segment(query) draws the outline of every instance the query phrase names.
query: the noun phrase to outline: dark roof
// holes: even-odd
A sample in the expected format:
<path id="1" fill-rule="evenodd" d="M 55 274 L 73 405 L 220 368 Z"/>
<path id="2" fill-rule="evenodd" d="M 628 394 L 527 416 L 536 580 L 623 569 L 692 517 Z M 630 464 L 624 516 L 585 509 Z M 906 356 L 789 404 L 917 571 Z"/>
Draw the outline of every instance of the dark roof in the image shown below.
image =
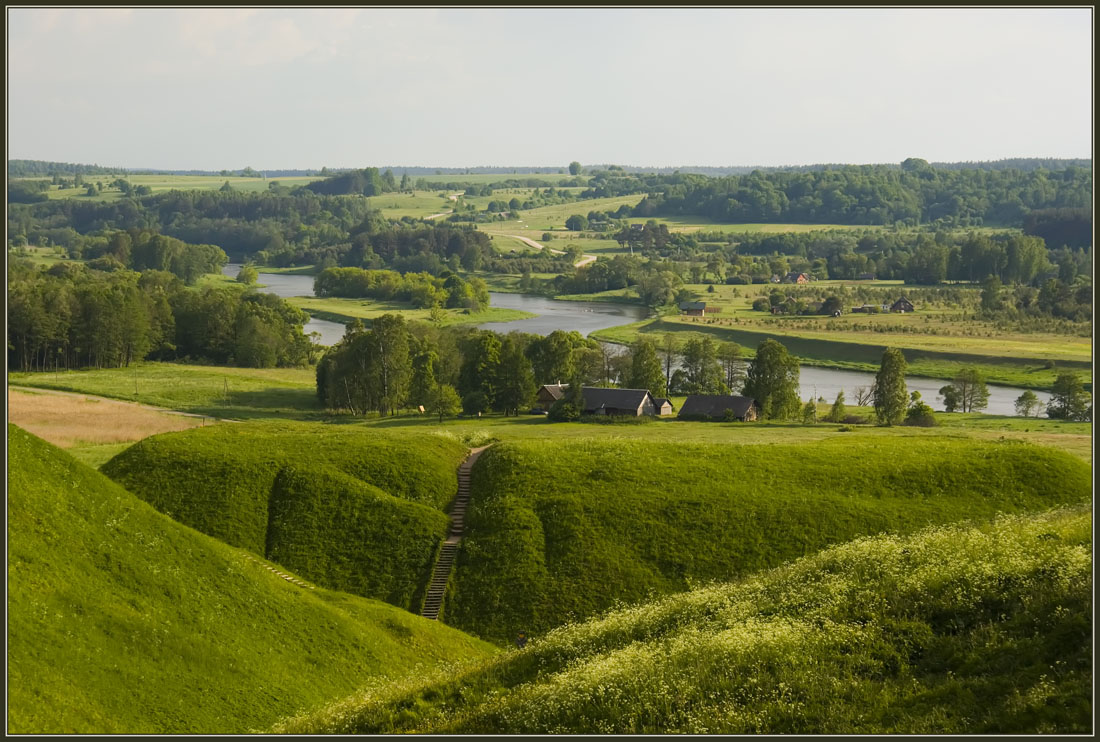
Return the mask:
<path id="1" fill-rule="evenodd" d="M 560 400 L 564 395 L 564 391 L 568 388 L 568 384 L 553 384 L 549 385 L 543 385 L 539 391 L 545 389 L 554 400 Z"/>
<path id="2" fill-rule="evenodd" d="M 901 297 L 891 305 L 891 308 L 896 307 L 899 305 L 903 304 L 903 303 L 912 307 L 913 305 L 905 296 Z"/>
<path id="3" fill-rule="evenodd" d="M 671 407 L 673 407 L 670 399 L 664 398 L 654 398 L 654 403 L 656 407 L 661 407 L 667 404 Z"/>
<path id="4" fill-rule="evenodd" d="M 706 302 L 681 302 L 679 306 L 680 310 L 705 310 L 706 306 Z"/>
<path id="5" fill-rule="evenodd" d="M 787 279 L 795 280 L 798 278 L 803 276 L 808 278 L 808 275 L 803 272 L 792 271 L 785 275 Z"/>
<path id="6" fill-rule="evenodd" d="M 732 410 L 737 417 L 743 417 L 755 402 L 753 398 L 731 395 L 689 395 L 685 401 L 679 413 L 679 417 L 701 417 L 720 418 L 724 416 L 726 410 Z"/>
<path id="7" fill-rule="evenodd" d="M 638 409 L 649 394 L 648 390 L 642 389 L 626 389 L 591 387 L 583 387 L 584 412 L 593 412 L 602 408 L 613 409 L 625 409 L 634 410 Z"/>

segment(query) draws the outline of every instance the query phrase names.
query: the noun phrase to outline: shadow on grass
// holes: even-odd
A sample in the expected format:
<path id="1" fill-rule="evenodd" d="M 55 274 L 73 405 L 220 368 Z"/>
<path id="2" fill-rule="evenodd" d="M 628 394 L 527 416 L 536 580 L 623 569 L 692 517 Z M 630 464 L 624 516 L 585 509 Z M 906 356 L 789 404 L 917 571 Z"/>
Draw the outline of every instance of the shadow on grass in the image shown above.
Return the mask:
<path id="1" fill-rule="evenodd" d="M 231 392 L 224 403 L 190 408 L 186 411 L 195 414 L 236 419 L 266 419 L 311 420 L 325 419 L 330 416 L 321 406 L 313 390 L 305 389 L 270 388 L 256 391 Z"/>

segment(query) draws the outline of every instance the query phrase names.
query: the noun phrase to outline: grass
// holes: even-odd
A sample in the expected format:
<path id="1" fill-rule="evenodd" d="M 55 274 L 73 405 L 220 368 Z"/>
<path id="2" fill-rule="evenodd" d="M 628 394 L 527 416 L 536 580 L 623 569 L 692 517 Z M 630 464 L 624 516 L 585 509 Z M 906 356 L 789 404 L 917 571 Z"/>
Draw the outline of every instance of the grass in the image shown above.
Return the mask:
<path id="1" fill-rule="evenodd" d="M 603 734 L 1087 734 L 1092 730 L 1091 511 L 1086 505 L 1035 515 L 1000 517 L 993 521 L 939 526 L 909 536 L 883 535 L 859 539 L 734 583 L 710 585 L 560 629 L 457 675 L 441 673 L 355 694 L 316 713 L 299 715 L 272 728 L 279 733 Z"/>
<path id="2" fill-rule="evenodd" d="M 8 373 L 9 384 L 90 394 L 215 417 L 239 419 L 276 418 L 318 418 L 326 416 L 317 400 L 315 370 L 311 368 L 258 369 L 151 362 L 144 362 L 127 368 L 74 371 L 55 373 Z"/>
<path id="3" fill-rule="evenodd" d="M 1080 356 L 1074 343 L 1072 357 L 1067 359 L 1060 355 L 1055 368 L 1046 368 L 1046 363 L 1056 351 L 1045 352 L 1041 341 L 1026 347 L 1015 346 L 1005 339 L 992 338 L 970 342 L 960 338 L 938 338 L 909 334 L 867 333 L 846 335 L 784 332 L 782 328 L 764 328 L 695 320 L 687 317 L 667 316 L 594 332 L 591 337 L 604 341 L 630 345 L 640 335 L 656 336 L 671 332 L 704 332 L 719 340 L 737 342 L 751 354 L 763 339 L 772 338 L 781 343 L 805 365 L 877 372 L 885 347 L 901 347 L 908 362 L 910 375 L 952 380 L 962 368 L 973 367 L 980 369 L 988 383 L 1035 389 L 1051 389 L 1058 373 L 1068 368 L 1075 371 L 1088 382 L 1091 362 Z M 1031 351 L 1034 355 L 1007 355 Z"/>
<path id="4" fill-rule="evenodd" d="M 286 301 L 308 312 L 312 317 L 346 323 L 356 318 L 369 320 L 387 313 L 401 314 L 408 321 L 431 322 L 431 312 L 427 309 L 418 309 L 406 302 L 381 301 L 365 299 L 294 297 Z M 463 324 L 480 324 L 490 322 L 505 322 L 537 316 L 533 313 L 519 310 L 490 307 L 480 312 L 473 312 L 463 309 L 444 309 L 438 326 L 447 326 Z"/>
<path id="5" fill-rule="evenodd" d="M 418 610 L 422 587 L 428 582 L 437 547 L 445 537 L 449 522 L 442 511 L 457 490 L 456 469 L 468 449 L 455 439 L 441 436 L 412 436 L 308 423 L 253 423 L 246 425 L 227 425 L 153 437 L 132 446 L 101 467 L 102 472 L 160 511 L 201 532 L 281 564 L 326 587 L 386 601 L 409 610 Z"/>
<path id="6" fill-rule="evenodd" d="M 84 396 L 8 388 L 8 419 L 28 431 L 61 448 L 90 447 L 131 443 L 157 433 L 182 430 L 205 425 L 204 419 L 161 412 L 133 404 Z"/>
<path id="7" fill-rule="evenodd" d="M 289 188 L 320 180 L 322 176 L 276 177 L 268 179 L 231 176 L 164 175 L 131 175 L 126 178 L 135 187 L 143 185 L 148 186 L 154 194 L 172 190 L 219 190 L 227 180 L 234 190 L 246 192 L 267 192 L 271 183 L 277 182 Z M 73 198 L 91 201 L 109 201 L 124 198 L 120 190 L 107 188 L 109 183 L 123 176 L 111 175 L 85 176 L 85 185 L 77 188 L 69 188 L 62 190 L 53 185 L 47 194 L 50 199 L 64 199 Z M 89 183 L 94 184 L 98 181 L 103 183 L 104 189 L 95 196 L 86 196 L 86 190 Z"/>
<path id="8" fill-rule="evenodd" d="M 8 425 L 8 732 L 15 734 L 238 734 L 266 728 L 282 717 L 309 710 L 373 683 L 382 684 L 441 666 L 487 656 L 492 648 L 460 633 L 382 603 L 322 589 L 302 589 L 274 575 L 259 560 L 162 516 L 118 485 L 54 447 L 15 426 Z"/>
<path id="9" fill-rule="evenodd" d="M 650 595 L 682 591 L 698 580 L 728 580 L 868 533 L 903 532 L 963 518 L 1040 509 L 1086 499 L 1091 489 L 1090 467 L 1066 453 L 1011 441 L 993 442 L 911 437 L 856 441 L 845 437 L 813 443 L 740 446 L 667 442 L 598 439 L 501 443 L 484 453 L 473 470 L 471 507 L 446 615 L 447 623 L 490 640 L 507 643 L 519 630 L 539 634 L 561 624 L 595 615 L 619 602 L 638 603 Z"/>

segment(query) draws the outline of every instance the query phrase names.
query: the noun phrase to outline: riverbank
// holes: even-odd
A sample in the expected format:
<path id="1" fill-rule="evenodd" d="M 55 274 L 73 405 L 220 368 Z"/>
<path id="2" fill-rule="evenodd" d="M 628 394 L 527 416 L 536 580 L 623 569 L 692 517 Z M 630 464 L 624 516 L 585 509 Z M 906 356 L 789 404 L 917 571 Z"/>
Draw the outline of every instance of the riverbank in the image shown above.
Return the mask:
<path id="1" fill-rule="evenodd" d="M 987 383 L 1026 389 L 1050 390 L 1060 371 L 1070 370 L 1078 374 L 1091 390 L 1091 363 L 1078 361 L 1050 361 L 1038 358 L 1018 358 L 916 348 L 904 345 L 888 346 L 884 344 L 836 341 L 709 324 L 680 317 L 658 317 L 593 333 L 592 337 L 603 342 L 625 345 L 635 342 L 639 336 L 648 336 L 655 340 L 667 333 L 678 334 L 692 332 L 707 334 L 718 340 L 737 343 L 744 347 L 746 357 L 751 358 L 760 342 L 769 338 L 781 343 L 804 365 L 832 369 L 871 372 L 878 372 L 882 354 L 887 347 L 899 347 L 907 358 L 909 376 L 951 381 L 963 368 L 976 368 L 985 376 Z"/>

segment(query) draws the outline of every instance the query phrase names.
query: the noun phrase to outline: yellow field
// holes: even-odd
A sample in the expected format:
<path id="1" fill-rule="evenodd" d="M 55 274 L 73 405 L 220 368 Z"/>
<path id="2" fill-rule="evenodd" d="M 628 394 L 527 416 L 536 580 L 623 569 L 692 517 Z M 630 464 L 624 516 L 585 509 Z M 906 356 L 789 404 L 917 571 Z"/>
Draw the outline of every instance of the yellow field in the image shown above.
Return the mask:
<path id="1" fill-rule="evenodd" d="M 202 418 L 163 412 L 142 405 L 74 394 L 41 390 L 30 391 L 8 388 L 9 420 L 41 438 L 62 448 L 135 442 L 154 434 L 183 430 L 212 423 Z"/>

